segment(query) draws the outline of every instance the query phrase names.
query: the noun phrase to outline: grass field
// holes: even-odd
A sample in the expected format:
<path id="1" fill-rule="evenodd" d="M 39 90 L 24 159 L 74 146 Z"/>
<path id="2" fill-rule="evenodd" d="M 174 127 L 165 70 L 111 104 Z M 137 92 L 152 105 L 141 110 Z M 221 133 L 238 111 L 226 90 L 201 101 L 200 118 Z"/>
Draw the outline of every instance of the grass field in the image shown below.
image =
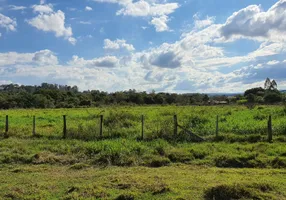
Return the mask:
<path id="1" fill-rule="evenodd" d="M 32 132 L 32 116 L 36 115 L 36 131 L 39 135 L 51 137 L 62 137 L 63 123 L 62 115 L 67 115 L 68 136 L 73 138 L 90 139 L 94 139 L 99 136 L 99 116 L 104 114 L 104 125 L 103 136 L 110 137 L 136 138 L 141 135 L 141 115 L 145 115 L 145 138 L 154 138 L 162 136 L 169 136 L 173 134 L 173 115 L 178 115 L 178 121 L 180 125 L 191 130 L 197 134 L 203 136 L 211 136 L 215 134 L 215 130 L 216 116 L 219 115 L 219 129 L 221 134 L 232 134 L 243 135 L 258 134 L 264 136 L 267 132 L 267 120 L 269 115 L 272 115 L 274 136 L 286 136 L 286 106 L 258 106 L 252 110 L 244 106 L 214 106 L 210 107 L 202 106 L 189 106 L 185 107 L 167 106 L 160 106 L 140 107 L 136 107 L 112 107 L 79 109 L 61 109 L 39 110 L 4 110 L 0 111 L 0 129 L 4 133 L 5 125 L 5 115 L 9 115 L 10 135 L 20 137 L 30 137 Z"/>
<path id="2" fill-rule="evenodd" d="M 251 109 L 241 106 L 209 107 L 191 107 L 158 106 L 154 107 L 114 107 L 82 109 L 28 110 L 16 110 L 0 111 L 1 120 L 0 153 L 0 199 L 286 199 L 286 128 L 286 111 L 284 106 L 261 106 Z M 206 138 L 207 142 L 199 143 L 191 143 L 184 139 L 184 133 L 179 130 L 179 137 L 173 138 L 173 114 L 178 114 L 179 124 Z M 273 143 L 265 142 L 267 134 L 267 117 L 272 114 L 274 139 Z M 146 140 L 137 140 L 141 133 L 141 123 L 140 118 L 143 113 L 145 117 Z M 62 118 L 63 114 L 67 114 L 68 138 L 64 140 L 62 136 L 63 123 Z M 99 139 L 99 117 L 102 113 L 104 117 L 104 139 Z M 5 115 L 9 115 L 9 137 L 4 139 L 5 121 Z M 215 138 L 215 129 L 216 115 L 219 115 L 220 138 Z M 32 137 L 32 115 L 36 115 L 36 127 L 37 137 Z"/>

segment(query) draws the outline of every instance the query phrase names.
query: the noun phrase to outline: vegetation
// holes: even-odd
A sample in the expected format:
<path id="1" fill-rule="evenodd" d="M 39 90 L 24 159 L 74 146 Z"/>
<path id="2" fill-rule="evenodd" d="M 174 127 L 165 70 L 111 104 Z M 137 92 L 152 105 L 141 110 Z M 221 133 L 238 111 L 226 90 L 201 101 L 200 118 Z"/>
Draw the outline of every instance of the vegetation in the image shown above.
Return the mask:
<path id="1" fill-rule="evenodd" d="M 277 199 L 286 199 L 285 173 L 286 165 L 286 105 L 256 105 L 257 102 L 266 103 L 282 101 L 284 97 L 277 89 L 277 83 L 269 81 L 265 84 L 268 88 L 256 88 L 246 91 L 244 96 L 238 96 L 231 99 L 224 99 L 225 97 L 209 97 L 205 95 L 186 95 L 143 93 L 132 91 L 108 94 L 94 91 L 78 92 L 77 87 L 46 85 L 32 87 L 11 85 L 0 93 L 0 104 L 6 108 L 35 108 L 58 107 L 58 109 L 18 109 L 0 110 L 0 161 L 0 199 L 132 199 Z M 220 106 L 190 106 L 156 105 L 143 106 L 143 104 L 208 104 L 213 101 L 226 102 L 241 102 L 246 105 Z M 273 125 L 273 143 L 267 143 L 267 121 L 271 114 Z M 204 138 L 203 143 L 191 143 L 191 137 L 186 129 Z M 67 138 L 63 140 L 63 115 L 67 115 Z M 177 115 L 179 125 L 178 134 L 174 136 L 174 115 Z M 144 115 L 144 139 L 141 138 L 141 115 Z M 5 134 L 5 115 L 9 115 L 9 131 Z M 103 136 L 99 135 L 99 122 L 103 114 Z M 32 134 L 33 115 L 36 117 L 36 135 Z M 216 122 L 218 114 L 219 133 L 216 137 Z M 115 104 L 142 104 L 142 106 L 126 105 L 121 107 Z M 59 107 L 81 107 L 67 109 Z"/>
<path id="2" fill-rule="evenodd" d="M 137 141 L 129 139 L 118 139 L 97 141 L 63 140 L 39 138 L 22 139 L 16 138 L 11 138 L 0 141 L 0 198 L 5 199 L 282 199 L 286 198 L 285 176 L 286 158 L 286 149 L 284 143 L 235 143 L 231 144 L 222 142 L 216 143 L 189 143 L 185 142 L 177 143 L 168 142 L 164 140 L 144 141 Z"/>
<path id="3" fill-rule="evenodd" d="M 43 83 L 39 86 L 27 86 L 14 84 L 4 85 L 0 85 L 0 109 L 23 108 L 64 108 L 97 107 L 104 105 L 183 105 L 198 105 L 221 104 L 234 104 L 238 103 L 241 104 L 250 103 L 271 104 L 281 102 L 285 102 L 285 95 L 277 90 L 277 83 L 273 80 L 267 79 L 265 83 L 265 88 L 255 88 L 247 90 L 244 95 L 229 96 L 221 95 L 209 96 L 205 94 L 186 94 L 164 93 L 155 93 L 155 91 L 150 93 L 144 92 L 138 92 L 134 90 L 125 91 L 110 93 L 104 92 L 97 90 L 86 91 L 80 92 L 77 86 L 72 86 Z"/>
<path id="4" fill-rule="evenodd" d="M 62 115 L 67 115 L 67 134 L 68 138 L 87 140 L 95 140 L 99 139 L 99 116 L 104 115 L 103 128 L 103 138 L 122 138 L 137 139 L 141 137 L 141 115 L 145 115 L 144 132 L 144 138 L 147 140 L 159 138 L 170 140 L 174 140 L 173 136 L 174 124 L 173 115 L 177 113 L 178 119 L 178 123 L 185 128 L 207 139 L 211 140 L 215 135 L 216 119 L 216 115 L 219 115 L 219 133 L 220 137 L 216 140 L 235 141 L 263 141 L 267 135 L 267 124 L 268 116 L 272 114 L 274 140 L 284 140 L 286 133 L 286 106 L 257 106 L 253 109 L 249 109 L 245 106 L 183 106 L 179 107 L 173 106 L 156 106 L 128 107 L 108 106 L 110 107 L 94 108 L 66 109 L 45 109 L 39 110 L 35 109 L 27 110 L 4 110 L 0 111 L 0 129 L 2 133 L 5 131 L 5 115 L 9 115 L 9 131 L 8 135 L 12 137 L 29 138 L 32 136 L 32 126 L 33 116 L 36 115 L 36 133 L 40 136 L 51 139 L 56 138 L 62 138 L 63 134 L 63 119 Z M 178 128 L 179 135 L 178 140 L 184 140 L 185 135 L 183 130 Z"/>
<path id="5" fill-rule="evenodd" d="M 23 108 L 62 108 L 85 107 L 93 107 L 103 105 L 130 105 L 135 104 L 140 105 L 165 104 L 176 104 L 181 105 L 200 104 L 207 103 L 208 99 L 209 99 L 207 95 L 199 94 L 180 94 L 158 93 L 153 92 L 149 93 L 145 92 L 136 92 L 135 90 L 131 90 L 122 92 L 109 93 L 96 90 L 79 92 L 77 86 L 65 86 L 54 84 L 43 83 L 41 86 L 28 86 L 13 84 L 0 86 L 0 109 Z"/>
<path id="6" fill-rule="evenodd" d="M 270 81 L 270 80 L 271 79 L 267 78 L 264 85 L 264 89 L 260 87 L 256 88 L 253 88 L 245 91 L 244 96 L 247 99 L 248 103 L 261 103 L 259 104 L 266 103 L 271 104 L 281 102 L 285 102 L 285 94 L 281 93 L 278 89 L 277 91 L 277 84 L 275 80 Z"/>
<path id="7" fill-rule="evenodd" d="M 285 170 L 281 169 L 230 169 L 214 168 L 186 165 L 177 165 L 166 167 L 157 168 L 135 167 L 126 168 L 120 167 L 95 168 L 91 167 L 80 170 L 69 169 L 69 167 L 60 165 L 15 165 L 13 166 L 2 166 L 0 169 L 0 198 L 5 199 L 92 199 L 157 199 L 161 200 L 170 199 L 180 199 L 184 200 L 195 199 L 285 199 L 286 195 L 285 180 L 286 182 Z"/>

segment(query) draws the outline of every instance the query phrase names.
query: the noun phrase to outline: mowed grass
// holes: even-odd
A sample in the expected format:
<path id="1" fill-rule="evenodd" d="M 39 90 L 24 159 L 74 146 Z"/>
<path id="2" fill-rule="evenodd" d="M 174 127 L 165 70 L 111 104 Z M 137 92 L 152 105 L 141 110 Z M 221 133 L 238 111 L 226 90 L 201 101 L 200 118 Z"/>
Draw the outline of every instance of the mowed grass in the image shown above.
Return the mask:
<path id="1" fill-rule="evenodd" d="M 254 134 L 264 136 L 267 134 L 267 124 L 268 116 L 272 114 L 274 136 L 286 136 L 286 106 L 257 106 L 253 109 L 249 109 L 244 106 L 150 106 L 111 107 L 95 108 L 65 109 L 22 110 L 4 110 L 0 111 L 0 131 L 3 133 L 5 129 L 5 115 L 9 115 L 9 135 L 19 137 L 30 137 L 32 133 L 32 117 L 36 115 L 36 130 L 37 134 L 51 138 L 53 137 L 57 138 L 62 137 L 63 125 L 63 119 L 62 115 L 67 115 L 67 121 L 68 137 L 89 140 L 94 140 L 99 137 L 99 116 L 104 115 L 103 132 L 103 137 L 109 137 L 138 138 L 141 134 L 141 115 L 145 115 L 145 122 L 144 126 L 145 132 L 145 138 L 164 138 L 172 135 L 174 127 L 173 116 L 178 114 L 178 123 L 182 126 L 193 131 L 197 134 L 206 137 L 215 135 L 216 116 L 219 115 L 219 130 L 221 134 L 226 134 L 247 135 Z"/>

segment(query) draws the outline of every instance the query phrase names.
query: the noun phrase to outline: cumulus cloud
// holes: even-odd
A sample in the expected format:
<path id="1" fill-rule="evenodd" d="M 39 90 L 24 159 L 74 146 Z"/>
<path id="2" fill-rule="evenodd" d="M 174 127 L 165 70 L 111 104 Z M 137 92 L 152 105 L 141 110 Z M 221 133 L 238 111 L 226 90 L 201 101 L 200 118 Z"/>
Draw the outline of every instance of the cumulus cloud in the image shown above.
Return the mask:
<path id="1" fill-rule="evenodd" d="M 36 52 L 33 57 L 32 60 L 33 61 L 41 65 L 57 65 L 58 63 L 58 59 L 55 55 L 54 53 L 49 50 L 43 50 Z"/>
<path id="2" fill-rule="evenodd" d="M 286 43 L 274 38 L 280 35 L 283 39 L 282 30 L 284 19 L 281 18 L 281 27 L 272 25 L 266 34 L 258 34 L 253 30 L 250 35 L 243 32 L 229 32 L 228 38 L 222 31 L 229 22 L 239 21 L 244 26 L 244 20 L 250 21 L 257 20 L 258 13 L 268 13 L 270 9 L 264 12 L 260 6 L 245 9 L 251 11 L 241 14 L 240 21 L 237 17 L 229 17 L 224 24 L 215 24 L 215 17 L 209 17 L 202 18 L 195 16 L 191 25 L 193 29 L 182 34 L 180 39 L 173 43 L 164 43 L 156 47 L 137 52 L 130 53 L 125 56 L 106 56 L 89 59 L 75 56 L 65 65 L 59 64 L 56 54 L 48 50 L 24 54 L 13 52 L 0 54 L 0 75 L 3 80 L 16 80 L 16 77 L 23 77 L 32 82 L 38 78 L 38 82 L 30 84 L 37 84 L 46 80 L 66 84 L 77 85 L 82 89 L 97 89 L 109 91 L 124 90 L 132 88 L 139 90 L 150 90 L 174 92 L 241 92 L 248 88 L 262 86 L 266 75 L 278 81 L 279 88 L 286 88 L 285 74 L 286 70 L 286 61 L 281 61 L 281 57 L 286 57 Z M 231 42 L 242 38 L 256 40 L 256 44 L 261 44 L 256 50 L 237 55 L 230 54 L 224 42 Z M 131 51 L 135 48 L 122 39 L 113 40 L 105 39 L 103 48 L 109 50 L 116 50 L 125 49 Z M 121 10 L 136 17 L 135 12 L 127 12 L 128 4 L 140 2 L 112 0 L 94 0 L 98 2 L 118 3 Z M 161 14 L 167 12 L 159 11 L 155 14 L 147 9 L 148 16 L 144 17 L 152 20 L 164 16 L 168 18 L 168 14 Z M 72 32 L 68 33 L 62 31 L 59 37 L 72 37 Z M 152 7 L 160 1 L 145 0 Z M 44 12 L 37 14 L 49 16 L 57 12 Z M 284 1 L 280 1 L 272 7 L 281 7 Z M 141 7 L 137 4 L 139 16 L 145 16 L 140 11 Z M 145 4 L 141 2 L 143 11 Z M 251 14 L 251 18 L 243 16 Z M 63 29 L 67 29 L 63 22 Z M 225 67 L 229 67 L 226 72 Z M 279 11 L 280 15 L 284 13 Z M 234 13 L 233 16 L 239 15 Z"/>
<path id="3" fill-rule="evenodd" d="M 52 6 L 53 5 L 34 5 L 33 7 L 34 11 L 39 13 L 37 16 L 29 20 L 27 20 L 28 24 L 29 24 L 34 27 L 45 32 L 52 32 L 54 33 L 56 37 L 63 37 L 72 44 L 74 45 L 76 43 L 76 39 L 73 37 L 72 28 L 65 25 L 65 13 L 60 10 L 56 12 L 53 11 Z"/>
<path id="4" fill-rule="evenodd" d="M 20 64 L 26 64 L 45 65 L 57 65 L 58 63 L 58 59 L 54 53 L 52 51 L 48 50 L 42 50 L 32 53 L 22 53 L 12 52 L 4 53 L 0 53 L 0 67 L 4 67 L 6 66 Z"/>
<path id="5" fill-rule="evenodd" d="M 163 51 L 158 54 L 152 55 L 149 60 L 150 64 L 160 67 L 167 68 L 175 68 L 180 67 L 182 63 L 181 59 L 175 52 L 171 51 Z"/>
<path id="6" fill-rule="evenodd" d="M 168 31 L 169 29 L 169 28 L 167 24 L 168 20 L 169 22 L 168 16 L 164 15 L 161 16 L 156 18 L 153 18 L 150 23 L 154 25 L 157 32 L 159 32 Z"/>
<path id="7" fill-rule="evenodd" d="M 100 67 L 107 68 L 113 68 L 118 66 L 119 65 L 119 61 L 117 57 L 113 56 L 109 56 L 101 57 L 90 60 L 85 60 L 84 58 L 80 58 L 77 56 L 73 56 L 72 60 L 67 63 L 70 65 L 85 67 L 97 67 L 102 68 Z"/>
<path id="8" fill-rule="evenodd" d="M 107 50 L 117 50 L 124 49 L 128 51 L 134 51 L 135 49 L 133 45 L 131 44 L 126 43 L 126 40 L 120 39 L 122 40 L 118 39 L 117 39 L 113 41 L 112 41 L 109 39 L 105 39 L 104 42 L 104 46 L 103 48 Z"/>
<path id="9" fill-rule="evenodd" d="M 51 4 L 43 4 L 39 5 L 33 5 L 32 8 L 35 13 L 52 13 L 53 11 L 53 5 Z"/>
<path id="10" fill-rule="evenodd" d="M 197 29 L 201 29 L 209 26 L 213 24 L 214 24 L 215 18 L 216 17 L 210 17 L 208 16 L 204 19 L 200 19 L 198 12 L 197 15 L 196 13 L 193 17 L 194 21 L 194 28 Z"/>
<path id="11" fill-rule="evenodd" d="M 118 13 L 115 14 L 120 15 L 140 16 L 157 16 L 168 15 L 174 12 L 179 6 L 177 3 L 172 3 L 158 4 L 154 4 L 156 3 L 151 4 L 144 0 L 141 0 L 134 3 L 130 3 L 128 4 L 123 8 L 116 12 Z"/>
<path id="12" fill-rule="evenodd" d="M 154 25 L 157 32 L 161 32 L 170 30 L 167 24 L 169 20 L 168 15 L 174 12 L 175 12 L 175 10 L 179 8 L 179 4 L 177 3 L 166 3 L 164 0 L 164 3 L 156 3 L 156 1 L 145 0 L 141 0 L 133 2 L 132 0 L 94 0 L 92 1 L 100 2 L 113 3 L 117 3 L 123 7 L 115 13 L 117 14 L 115 15 L 120 15 L 138 17 L 152 17 L 150 24 Z"/>
<path id="13" fill-rule="evenodd" d="M 286 0 L 280 0 L 272 6 L 269 10 L 263 11 L 262 7 L 257 5 L 251 5 L 234 13 L 228 18 L 226 22 L 221 28 L 221 33 L 224 37 L 228 39 L 235 36 L 246 37 L 259 40 L 259 39 L 264 38 L 275 40 L 279 40 L 283 39 L 285 42 L 286 24 Z"/>
<path id="14" fill-rule="evenodd" d="M 0 27 L 4 28 L 8 31 L 16 31 L 16 28 L 17 24 L 16 20 L 12 19 L 11 18 L 0 13 Z"/>
<path id="15" fill-rule="evenodd" d="M 285 80 L 286 66 L 286 62 L 284 61 L 270 61 L 266 63 L 260 63 L 256 65 L 253 65 L 247 66 L 233 72 L 233 77 L 230 82 L 237 82 L 237 81 L 248 84 L 250 83 L 262 81 L 266 79 L 266 76 L 272 78 L 270 79 L 274 79 L 279 82 Z"/>

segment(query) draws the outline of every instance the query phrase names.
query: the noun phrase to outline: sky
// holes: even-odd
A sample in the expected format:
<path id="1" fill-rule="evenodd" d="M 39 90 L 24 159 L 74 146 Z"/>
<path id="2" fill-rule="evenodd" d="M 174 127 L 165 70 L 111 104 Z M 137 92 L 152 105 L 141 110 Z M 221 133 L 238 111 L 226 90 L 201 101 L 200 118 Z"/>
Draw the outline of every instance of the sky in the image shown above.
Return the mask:
<path id="1" fill-rule="evenodd" d="M 232 93 L 241 92 L 254 87 L 263 87 L 266 78 L 275 79 L 278 85 L 278 89 L 286 89 L 286 0 L 203 0 L 53 0 L 0 0 L 0 84 L 9 84 L 38 85 L 44 82 L 56 84 L 77 85 L 80 90 L 98 90 L 112 92 L 133 89 L 140 91 L 173 92 L 180 93 L 214 93 L 223 92 Z"/>

